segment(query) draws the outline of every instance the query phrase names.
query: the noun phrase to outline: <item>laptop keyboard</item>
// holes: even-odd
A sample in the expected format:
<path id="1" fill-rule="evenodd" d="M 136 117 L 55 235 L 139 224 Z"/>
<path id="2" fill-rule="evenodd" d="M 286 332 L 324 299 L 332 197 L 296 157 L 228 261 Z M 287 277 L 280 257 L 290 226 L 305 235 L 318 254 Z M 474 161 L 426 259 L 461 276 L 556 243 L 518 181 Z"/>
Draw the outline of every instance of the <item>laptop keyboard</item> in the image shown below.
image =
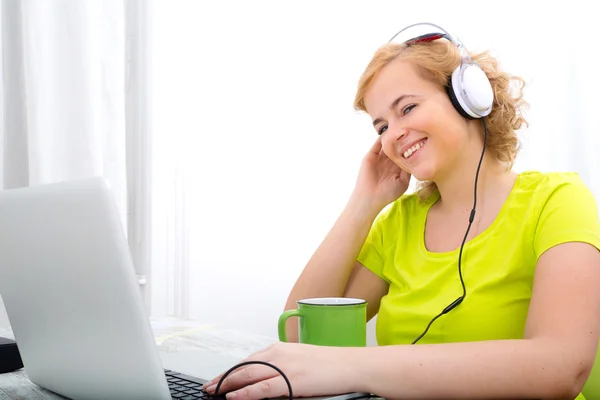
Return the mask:
<path id="1" fill-rule="evenodd" d="M 172 399 L 185 400 L 207 399 L 224 400 L 226 396 L 210 396 L 209 394 L 202 390 L 202 385 L 207 382 L 198 378 L 177 372 L 165 369 L 165 373 L 170 391 Z"/>

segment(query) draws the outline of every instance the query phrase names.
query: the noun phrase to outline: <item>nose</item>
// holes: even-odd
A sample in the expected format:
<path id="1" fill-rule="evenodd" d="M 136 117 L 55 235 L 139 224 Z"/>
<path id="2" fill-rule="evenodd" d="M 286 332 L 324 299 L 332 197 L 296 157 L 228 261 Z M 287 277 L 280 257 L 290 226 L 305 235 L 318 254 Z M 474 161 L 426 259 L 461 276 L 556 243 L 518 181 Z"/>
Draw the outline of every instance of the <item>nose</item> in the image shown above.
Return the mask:
<path id="1" fill-rule="evenodd" d="M 407 135 L 409 130 L 405 128 L 401 128 L 399 127 L 390 129 L 388 126 L 388 130 L 385 133 L 382 138 L 382 145 L 383 149 L 386 154 L 394 154 L 394 149 L 398 146 L 398 142 L 402 140 Z"/>
<path id="2" fill-rule="evenodd" d="M 407 128 L 401 127 L 388 127 L 388 130 L 386 139 L 391 142 L 396 142 L 401 140 L 406 136 L 407 136 L 409 131 Z"/>

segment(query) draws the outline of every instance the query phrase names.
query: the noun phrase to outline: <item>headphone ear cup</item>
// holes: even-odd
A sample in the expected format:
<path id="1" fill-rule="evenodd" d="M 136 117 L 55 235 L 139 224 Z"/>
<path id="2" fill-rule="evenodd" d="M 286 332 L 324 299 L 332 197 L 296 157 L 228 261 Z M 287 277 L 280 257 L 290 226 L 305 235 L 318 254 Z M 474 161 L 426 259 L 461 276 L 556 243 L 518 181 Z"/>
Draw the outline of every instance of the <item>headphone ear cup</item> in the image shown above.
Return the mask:
<path id="1" fill-rule="evenodd" d="M 458 68 L 454 70 L 449 80 L 449 95 L 454 106 L 464 117 L 472 119 L 482 118 L 490 114 L 492 108 L 494 97 L 493 89 L 489 80 L 484 71 L 478 65 L 469 63 L 470 64 L 461 64 Z"/>
<path id="2" fill-rule="evenodd" d="M 460 73 L 460 67 L 458 67 L 448 79 L 448 82 L 446 86 L 446 90 L 450 100 L 455 109 L 465 118 L 470 119 L 476 119 L 466 112 L 461 105 L 457 97 L 453 83 L 455 81 L 457 81 L 455 75 Z"/>

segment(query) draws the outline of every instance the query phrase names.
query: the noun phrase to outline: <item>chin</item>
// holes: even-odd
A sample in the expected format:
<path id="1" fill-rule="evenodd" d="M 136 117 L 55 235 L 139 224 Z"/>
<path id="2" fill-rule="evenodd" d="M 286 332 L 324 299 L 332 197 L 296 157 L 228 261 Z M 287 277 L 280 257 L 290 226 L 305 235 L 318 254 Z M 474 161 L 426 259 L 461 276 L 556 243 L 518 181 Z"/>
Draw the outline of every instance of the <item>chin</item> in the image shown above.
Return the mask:
<path id="1" fill-rule="evenodd" d="M 413 177 L 419 181 L 433 181 L 434 179 L 434 171 L 430 169 L 420 168 L 413 168 L 410 172 Z"/>

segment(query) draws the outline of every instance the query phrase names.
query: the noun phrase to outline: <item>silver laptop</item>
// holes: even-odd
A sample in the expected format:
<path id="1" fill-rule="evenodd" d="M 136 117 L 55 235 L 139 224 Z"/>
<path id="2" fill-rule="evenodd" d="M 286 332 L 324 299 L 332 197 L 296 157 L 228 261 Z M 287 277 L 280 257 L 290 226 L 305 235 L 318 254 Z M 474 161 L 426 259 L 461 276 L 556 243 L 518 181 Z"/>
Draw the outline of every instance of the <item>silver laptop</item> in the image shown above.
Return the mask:
<path id="1" fill-rule="evenodd" d="M 119 214 L 108 184 L 102 177 L 0 191 L 0 291 L 23 361 L 26 374 L 33 383 L 71 399 L 162 399 L 181 398 L 168 382 L 175 374 L 164 370 L 142 299 Z M 185 387 L 198 389 L 206 377 L 195 377 L 182 374 L 174 376 L 191 382 Z M 353 399 L 369 397 L 361 392 L 320 399 Z M 189 390 L 191 396 L 203 396 L 201 390 Z"/>

